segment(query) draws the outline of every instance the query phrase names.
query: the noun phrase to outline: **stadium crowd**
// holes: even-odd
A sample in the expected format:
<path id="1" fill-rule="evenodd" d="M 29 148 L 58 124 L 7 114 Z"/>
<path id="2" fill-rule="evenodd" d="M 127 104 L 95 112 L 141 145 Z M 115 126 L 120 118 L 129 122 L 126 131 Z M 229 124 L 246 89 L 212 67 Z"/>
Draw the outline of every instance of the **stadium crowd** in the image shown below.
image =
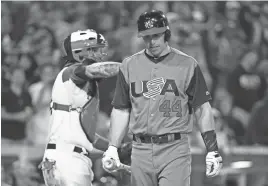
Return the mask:
<path id="1" fill-rule="evenodd" d="M 88 28 L 92 28 L 102 33 L 109 43 L 107 60 L 121 62 L 124 58 L 137 52 L 143 48 L 141 39 L 137 38 L 137 18 L 143 12 L 150 9 L 159 9 L 166 13 L 170 24 L 172 36 L 170 42 L 172 46 L 192 56 L 198 61 L 203 72 L 213 98 L 212 103 L 217 128 L 219 147 L 223 148 L 228 146 L 259 145 L 268 146 L 268 23 L 268 2 L 248 1 L 238 2 L 234 1 L 204 2 L 168 1 L 114 1 L 65 1 L 44 1 L 14 2 L 1 2 L 1 48 L 2 95 L 1 114 L 2 144 L 9 146 L 16 145 L 45 147 L 50 113 L 49 109 L 52 86 L 56 75 L 62 67 L 61 60 L 61 42 L 71 32 Z M 42 185 L 40 175 L 33 170 L 34 165 L 22 167 L 20 157 L 11 166 L 5 166 L 2 155 L 2 185 Z M 100 83 L 100 109 L 98 133 L 107 136 L 111 106 L 116 77 L 112 77 Z M 97 160 L 94 165 L 96 185 L 110 181 L 110 185 L 117 185 L 116 180 L 106 176 Z M 201 138 L 196 129 L 191 133 L 191 146 L 204 148 Z M 33 178 L 25 176 L 26 172 Z M 28 171 L 18 171 L 22 169 Z"/>

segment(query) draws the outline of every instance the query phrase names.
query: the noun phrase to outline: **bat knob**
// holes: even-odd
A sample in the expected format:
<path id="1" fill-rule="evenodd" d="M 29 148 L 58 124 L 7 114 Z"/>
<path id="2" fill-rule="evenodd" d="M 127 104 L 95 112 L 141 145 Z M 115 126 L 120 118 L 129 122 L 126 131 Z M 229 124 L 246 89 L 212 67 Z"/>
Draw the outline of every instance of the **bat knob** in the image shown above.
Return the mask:
<path id="1" fill-rule="evenodd" d="M 111 170 L 118 168 L 117 167 L 116 163 L 113 159 L 109 158 L 103 160 L 103 165 L 106 169 Z"/>

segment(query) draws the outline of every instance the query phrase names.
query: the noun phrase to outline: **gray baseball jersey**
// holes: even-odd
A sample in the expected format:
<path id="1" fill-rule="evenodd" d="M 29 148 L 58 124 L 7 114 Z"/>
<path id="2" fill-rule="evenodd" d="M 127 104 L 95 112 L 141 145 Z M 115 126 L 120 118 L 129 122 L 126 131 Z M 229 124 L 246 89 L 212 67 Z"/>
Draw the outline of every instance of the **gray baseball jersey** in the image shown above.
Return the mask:
<path id="1" fill-rule="evenodd" d="M 159 135 L 169 133 L 177 133 L 175 132 L 187 133 L 191 132 L 193 121 L 192 112 L 193 108 L 197 107 L 210 100 L 211 97 L 206 85 L 203 75 L 198 64 L 195 59 L 174 48 L 171 48 L 171 52 L 157 60 L 150 56 L 143 50 L 125 59 L 123 62 L 119 72 L 116 86 L 115 95 L 112 103 L 115 108 L 131 108 L 132 112 L 131 116 L 134 122 L 131 122 L 129 127 L 131 132 L 134 134 L 142 134 Z"/>

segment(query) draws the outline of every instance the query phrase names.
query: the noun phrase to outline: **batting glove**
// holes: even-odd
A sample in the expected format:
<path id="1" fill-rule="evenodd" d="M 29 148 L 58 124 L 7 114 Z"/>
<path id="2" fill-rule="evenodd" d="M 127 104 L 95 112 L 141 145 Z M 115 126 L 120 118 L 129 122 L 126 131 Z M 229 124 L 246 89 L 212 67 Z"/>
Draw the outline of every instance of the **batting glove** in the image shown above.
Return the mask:
<path id="1" fill-rule="evenodd" d="M 213 152 L 208 152 L 208 154 L 206 156 L 206 176 L 209 177 L 213 177 L 218 175 L 222 167 L 222 158 L 218 152 L 216 151 L 211 151 Z"/>
<path id="2" fill-rule="evenodd" d="M 113 146 L 109 146 L 107 150 L 104 152 L 102 160 L 103 169 L 108 172 L 112 172 L 117 171 L 121 164 L 118 154 L 117 147 Z M 107 162 L 113 162 L 113 165 L 108 167 L 106 166 L 107 164 Z"/>

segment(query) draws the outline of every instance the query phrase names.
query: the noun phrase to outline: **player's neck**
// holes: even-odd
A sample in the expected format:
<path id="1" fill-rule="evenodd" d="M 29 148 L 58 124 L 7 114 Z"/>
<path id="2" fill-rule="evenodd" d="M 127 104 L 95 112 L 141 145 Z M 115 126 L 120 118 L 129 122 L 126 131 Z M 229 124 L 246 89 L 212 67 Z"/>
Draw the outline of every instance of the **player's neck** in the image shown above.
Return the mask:
<path id="1" fill-rule="evenodd" d="M 167 54 L 171 51 L 171 49 L 169 45 L 166 46 L 166 47 L 159 56 L 155 56 L 147 49 L 146 48 L 146 53 L 150 56 L 155 58 L 159 58 Z"/>

